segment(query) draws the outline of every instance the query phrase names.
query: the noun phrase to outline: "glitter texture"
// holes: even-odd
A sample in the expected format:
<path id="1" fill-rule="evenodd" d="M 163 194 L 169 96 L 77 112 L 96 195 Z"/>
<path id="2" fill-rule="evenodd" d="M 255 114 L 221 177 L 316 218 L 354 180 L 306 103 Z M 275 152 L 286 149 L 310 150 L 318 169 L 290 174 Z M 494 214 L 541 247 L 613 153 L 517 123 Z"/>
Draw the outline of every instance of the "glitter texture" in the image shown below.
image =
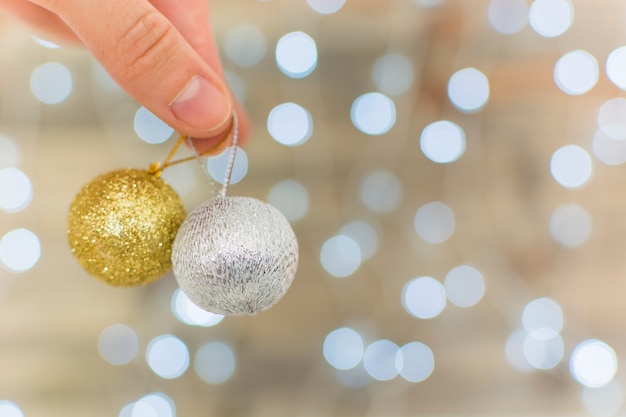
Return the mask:
<path id="1" fill-rule="evenodd" d="M 172 258 L 175 276 L 182 290 L 196 305 L 210 312 L 227 315 L 249 315 L 258 313 L 271 307 L 284 295 L 294 278 L 298 261 L 298 244 L 294 233 L 288 221 L 277 209 L 262 201 L 246 197 L 218 197 L 204 203 L 193 211 L 181 226 L 174 245 Z"/>
<path id="2" fill-rule="evenodd" d="M 85 186 L 77 195 L 71 205 L 68 222 L 68 237 L 71 250 L 85 270 L 95 277 L 114 286 L 136 286 L 149 283 L 159 278 L 171 269 L 171 257 L 172 245 L 177 232 L 185 217 L 185 211 L 182 201 L 176 193 L 166 182 L 143 170 L 128 169 L 115 171 L 99 176 Z"/>

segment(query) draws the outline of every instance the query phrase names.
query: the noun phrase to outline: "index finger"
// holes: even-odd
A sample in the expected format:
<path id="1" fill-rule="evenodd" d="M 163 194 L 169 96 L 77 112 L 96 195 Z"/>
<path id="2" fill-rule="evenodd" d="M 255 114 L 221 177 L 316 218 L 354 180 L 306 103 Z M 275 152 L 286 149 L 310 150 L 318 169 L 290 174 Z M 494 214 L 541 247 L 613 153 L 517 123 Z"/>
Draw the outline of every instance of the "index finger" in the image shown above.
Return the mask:
<path id="1" fill-rule="evenodd" d="M 224 73 L 210 18 L 209 4 L 207 0 L 150 0 L 154 7 L 160 11 L 177 29 L 190 45 L 213 70 L 218 75 L 224 79 Z M 248 117 L 237 101 L 233 98 L 235 110 L 238 116 L 240 137 L 243 143 L 249 134 L 250 124 Z M 194 140 L 195 145 L 200 153 L 212 148 L 223 139 L 223 135 L 216 135 L 215 137 L 198 139 Z"/>
<path id="2" fill-rule="evenodd" d="M 176 28 L 198 54 L 219 74 L 223 77 L 223 71 L 215 40 L 211 26 L 208 2 L 205 0 L 150 0 L 154 7 L 160 11 Z"/>

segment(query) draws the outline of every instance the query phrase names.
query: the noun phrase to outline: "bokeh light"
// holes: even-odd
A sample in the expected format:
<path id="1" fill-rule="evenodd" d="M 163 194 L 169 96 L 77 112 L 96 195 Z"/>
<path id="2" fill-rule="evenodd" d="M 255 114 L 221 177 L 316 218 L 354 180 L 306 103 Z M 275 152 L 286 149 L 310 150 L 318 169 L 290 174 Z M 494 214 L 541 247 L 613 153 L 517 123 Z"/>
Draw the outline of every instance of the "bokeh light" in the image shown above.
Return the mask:
<path id="1" fill-rule="evenodd" d="M 11 401 L 7 400 L 0 400 L 0 417 L 25 417 L 20 407 L 15 403 Z"/>
<path id="2" fill-rule="evenodd" d="M 598 81 L 599 75 L 599 70 L 597 61 L 594 56 L 587 52 L 582 50 L 575 50 L 564 55 L 557 61 L 554 71 L 554 79 L 557 86 L 564 92 L 571 95 L 580 95 L 585 93 L 592 89 Z"/>
<path id="3" fill-rule="evenodd" d="M 320 261 L 324 269 L 332 276 L 338 278 L 343 278 L 352 275 L 360 266 L 362 261 L 362 257 L 359 244 L 353 239 L 345 235 L 337 235 L 327 240 L 322 246 L 320 256 Z"/>
<path id="4" fill-rule="evenodd" d="M 266 53 L 266 40 L 264 35 L 257 27 L 247 24 L 232 28 L 226 35 L 224 42 L 224 49 L 226 54 L 231 61 L 237 65 L 243 67 L 253 67 L 263 60 Z"/>
<path id="5" fill-rule="evenodd" d="M 550 38 L 559 36 L 569 29 L 573 22 L 574 16 L 574 9 L 570 0 L 535 0 L 530 7 L 529 16 L 529 22 L 532 28 L 541 36 Z"/>
<path id="6" fill-rule="evenodd" d="M 225 343 L 220 341 L 216 341 L 207 343 L 200 347 L 195 355 L 194 368 L 199 377 L 208 384 L 221 384 L 227 381 L 234 374 L 236 367 L 236 357 L 232 348 Z"/>
<path id="7" fill-rule="evenodd" d="M 355 127 L 367 135 L 381 135 L 387 133 L 395 125 L 396 119 L 396 110 L 394 102 L 384 94 L 377 92 L 371 92 L 360 96 L 354 100 L 351 110 L 351 119 Z"/>
<path id="8" fill-rule="evenodd" d="M 420 382 L 425 380 L 433 373 L 435 366 L 435 359 L 432 350 L 426 345 L 420 342 L 411 342 L 401 347 L 398 356 L 402 360 L 397 360 L 398 369 L 401 377 L 410 382 Z"/>
<path id="9" fill-rule="evenodd" d="M 142 106 L 136 111 L 134 119 L 134 129 L 139 138 L 145 142 L 151 144 L 159 144 L 164 142 L 171 136 L 174 131 L 174 129 L 169 126 L 155 115 L 144 107 Z"/>
<path id="10" fill-rule="evenodd" d="M 334 330 L 327 335 L 324 341 L 323 348 L 323 353 L 324 357 L 329 364 L 336 369 L 341 370 L 346 370 L 354 368 L 360 363 L 363 358 L 364 352 L 364 343 L 360 334 L 352 328 L 343 327 Z"/>
<path id="11" fill-rule="evenodd" d="M 340 234 L 348 236 L 358 243 L 361 251 L 361 256 L 364 261 L 370 259 L 376 252 L 378 248 L 378 235 L 376 230 L 368 222 L 357 220 L 344 225 L 340 230 Z"/>
<path id="12" fill-rule="evenodd" d="M 527 373 L 532 371 L 535 369 L 526 358 L 524 351 L 524 348 L 527 335 L 524 329 L 518 329 L 510 334 L 505 345 L 505 356 L 507 361 L 511 367 L 519 372 Z"/>
<path id="13" fill-rule="evenodd" d="M 563 313 L 560 305 L 550 298 L 542 297 L 529 302 L 525 307 L 522 314 L 522 323 L 525 330 L 536 339 L 541 340 L 546 340 L 554 337 L 561 332 L 564 320 Z"/>
<path id="14" fill-rule="evenodd" d="M 499 32 L 507 35 L 516 33 L 522 30 L 528 23 L 528 18 L 529 8 L 526 0 L 491 0 L 488 9 L 488 19 L 491 25 Z"/>
<path id="15" fill-rule="evenodd" d="M 306 33 L 299 31 L 295 31 L 287 34 L 280 38 L 276 46 L 275 54 L 278 67 L 284 74 L 292 78 L 303 78 L 311 74 L 316 69 L 318 57 L 317 46 L 314 39 Z"/>
<path id="16" fill-rule="evenodd" d="M 555 180 L 561 185 L 566 188 L 578 188 L 583 186 L 591 179 L 592 173 L 592 161 L 589 153 L 578 145 L 566 145 L 555 151 L 551 159 L 550 167 L 550 171 Z"/>
<path id="17" fill-rule="evenodd" d="M 482 72 L 475 68 L 466 68 L 458 71 L 451 76 L 448 85 L 448 95 L 453 105 L 459 110 L 466 113 L 471 113 L 479 111 L 488 102 L 490 91 L 488 78 Z"/>
<path id="18" fill-rule="evenodd" d="M 126 404 L 122 409 L 121 409 L 119 414 L 118 417 L 133 417 L 133 409 L 135 405 L 135 402 L 134 402 Z"/>
<path id="19" fill-rule="evenodd" d="M 413 64 L 405 55 L 398 53 L 389 53 L 380 57 L 376 62 L 373 68 L 372 75 L 372 79 L 378 90 L 386 94 L 393 95 L 401 95 L 408 91 L 411 87 L 415 78 L 415 72 Z"/>
<path id="20" fill-rule="evenodd" d="M 299 105 L 294 103 L 288 102 L 279 105 L 273 108 L 268 115 L 267 126 L 268 131 L 272 137 L 279 143 L 288 146 L 298 146 L 303 144 L 311 137 L 313 130 L 313 121 L 311 115 L 306 109 Z"/>
<path id="21" fill-rule="evenodd" d="M 306 187 L 299 182 L 294 180 L 283 180 L 272 187 L 268 194 L 268 203 L 275 207 L 290 221 L 295 221 L 299 220 L 305 216 L 309 209 L 309 196 Z"/>
<path id="22" fill-rule="evenodd" d="M 184 342 L 178 338 L 169 334 L 165 334 L 155 338 L 149 343 L 146 353 L 146 359 L 149 366 L 159 377 L 166 379 L 172 379 L 180 377 L 187 370 L 190 361 L 188 348 Z"/>
<path id="23" fill-rule="evenodd" d="M 12 272 L 24 272 L 32 268 L 39 261 L 41 254 L 41 244 L 37 235 L 25 228 L 19 228 L 8 232 L 0 240 L 0 263 Z"/>
<path id="24" fill-rule="evenodd" d="M 130 406 L 130 417 L 176 417 L 176 409 L 174 401 L 168 396 L 160 392 L 156 392 L 147 395 L 141 398 Z"/>
<path id="25" fill-rule="evenodd" d="M 468 265 L 460 265 L 450 270 L 445 277 L 444 284 L 445 292 L 448 300 L 458 307 L 470 307 L 475 305 L 481 300 L 484 295 L 485 289 L 485 285 L 482 273 L 472 266 Z"/>
<path id="26" fill-rule="evenodd" d="M 174 315 L 177 319 L 183 323 L 191 326 L 208 327 L 212 327 L 217 325 L 224 319 L 224 315 L 208 312 L 194 304 L 180 288 L 179 288 L 174 291 L 171 302 L 171 308 Z"/>
<path id="27" fill-rule="evenodd" d="M 444 242 L 451 237 L 455 230 L 455 219 L 453 211 L 449 207 L 443 203 L 436 201 L 425 204 L 417 210 L 414 221 L 414 226 L 417 233 L 426 242 L 435 244 Z"/>
<path id="28" fill-rule="evenodd" d="M 346 0 L 307 0 L 308 5 L 316 12 L 322 14 L 333 14 L 339 11 L 344 5 Z"/>
<path id="29" fill-rule="evenodd" d="M 408 282 L 404 287 L 402 293 L 402 304 L 407 312 L 417 318 L 424 319 L 430 319 L 439 315 L 444 309 L 446 305 L 446 295 L 445 290 L 442 284 L 434 278 L 425 276 L 416 278 Z"/>
<path id="30" fill-rule="evenodd" d="M 393 174 L 387 171 L 381 170 L 377 170 L 367 175 L 363 180 L 360 187 L 360 194 L 361 200 L 365 205 L 369 209 L 375 213 L 382 214 L 389 213 L 395 210 L 401 202 L 403 193 L 401 184 L 398 178 Z"/>
<path id="31" fill-rule="evenodd" d="M 626 46 L 622 46 L 612 51 L 609 55 L 606 62 L 606 72 L 609 79 L 618 87 L 623 90 L 626 90 Z"/>
<path id="32" fill-rule="evenodd" d="M 604 164 L 612 166 L 623 164 L 626 160 L 626 140 L 620 139 L 614 139 L 608 136 L 603 131 L 599 130 L 594 135 L 592 143 L 592 150 L 595 156 Z"/>
<path id="33" fill-rule="evenodd" d="M 530 365 L 539 370 L 547 370 L 555 367 L 564 359 L 564 343 L 562 338 L 559 334 L 555 334 L 553 337 L 547 338 L 535 338 L 534 333 L 526 335 L 523 346 L 523 352 L 526 359 Z"/>
<path id="34" fill-rule="evenodd" d="M 0 209 L 10 213 L 22 211 L 29 205 L 32 200 L 33 194 L 32 184 L 28 176 L 17 168 L 10 167 L 0 169 Z"/>
<path id="35" fill-rule="evenodd" d="M 453 122 L 442 120 L 430 124 L 423 129 L 420 139 L 420 147 L 425 156 L 434 162 L 439 163 L 449 163 L 457 160 L 464 153 L 466 144 L 466 138 L 463 129 Z"/>
<path id="36" fill-rule="evenodd" d="M 30 82 L 30 87 L 31 91 L 36 98 L 43 103 L 48 104 L 57 104 L 66 100 L 72 92 L 73 85 L 72 76 L 69 70 L 62 64 L 54 62 L 38 65 L 32 72 Z"/>
<path id="37" fill-rule="evenodd" d="M 118 366 L 127 364 L 134 359 L 138 352 L 139 344 L 137 335 L 133 329 L 127 325 L 123 324 L 114 324 L 104 329 L 101 333 L 98 340 L 98 350 L 102 358 L 110 364 Z"/>
<path id="38" fill-rule="evenodd" d="M 399 347 L 393 342 L 384 339 L 376 341 L 367 346 L 364 353 L 363 360 L 363 365 L 368 374 L 373 378 L 379 381 L 387 381 L 395 378 L 398 374 L 398 359 Z"/>
<path id="39" fill-rule="evenodd" d="M 617 415 L 624 403 L 624 391 L 622 386 L 617 380 L 613 380 L 602 387 L 596 388 L 582 387 L 581 394 L 581 401 L 586 410 L 591 414 L 598 417 L 609 417 Z"/>
<path id="40" fill-rule="evenodd" d="M 622 98 L 616 98 L 605 101 L 599 109 L 597 119 L 600 130 L 609 137 L 613 139 L 626 139 L 626 99 Z"/>
<path id="41" fill-rule="evenodd" d="M 596 388 L 603 387 L 611 381 L 617 372 L 617 357 L 612 347 L 602 341 L 595 339 L 588 339 L 578 344 L 575 348 L 571 355 L 569 368 L 572 375 L 578 382 L 584 386 L 591 388 Z"/>
<path id="42" fill-rule="evenodd" d="M 589 238 L 592 231 L 592 222 L 591 217 L 587 211 L 582 207 L 576 204 L 566 204 L 556 209 L 553 213 L 550 219 L 549 229 L 552 236 L 558 243 L 565 247 L 573 248 L 583 245 Z"/>
<path id="43" fill-rule="evenodd" d="M 20 153 L 19 149 L 17 145 L 13 139 L 5 135 L 0 134 L 0 169 L 5 168 L 11 167 L 15 167 L 19 164 L 20 160 Z"/>
<path id="44" fill-rule="evenodd" d="M 225 149 L 221 154 L 207 158 L 206 165 L 210 176 L 216 181 L 221 184 L 224 182 L 231 154 L 233 151 L 233 147 L 231 146 Z M 248 160 L 246 152 L 241 148 L 237 146 L 230 184 L 236 184 L 245 178 L 248 172 Z"/>

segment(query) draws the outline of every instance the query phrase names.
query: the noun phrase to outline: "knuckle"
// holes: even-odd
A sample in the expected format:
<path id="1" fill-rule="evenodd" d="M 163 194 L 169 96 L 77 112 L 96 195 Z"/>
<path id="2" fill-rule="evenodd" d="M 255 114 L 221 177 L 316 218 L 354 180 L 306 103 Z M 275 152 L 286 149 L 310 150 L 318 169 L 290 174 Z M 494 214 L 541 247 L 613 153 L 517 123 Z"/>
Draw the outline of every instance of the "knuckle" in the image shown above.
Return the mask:
<path id="1" fill-rule="evenodd" d="M 119 70 L 119 74 L 129 81 L 133 81 L 146 76 L 146 72 L 158 70 L 162 66 L 172 57 L 177 48 L 177 34 L 167 19 L 155 11 L 148 11 L 129 25 L 128 29 L 124 32 L 111 53 L 113 61 Z"/>

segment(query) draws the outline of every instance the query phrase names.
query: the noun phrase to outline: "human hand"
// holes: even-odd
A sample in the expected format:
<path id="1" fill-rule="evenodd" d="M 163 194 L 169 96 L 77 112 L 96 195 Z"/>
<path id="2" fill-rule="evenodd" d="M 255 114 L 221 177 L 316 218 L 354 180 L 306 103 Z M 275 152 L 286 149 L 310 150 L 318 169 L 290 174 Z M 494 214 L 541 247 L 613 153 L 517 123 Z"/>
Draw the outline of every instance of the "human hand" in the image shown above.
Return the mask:
<path id="1" fill-rule="evenodd" d="M 229 126 L 233 109 L 238 113 L 240 137 L 245 138 L 249 129 L 249 124 L 242 110 L 232 97 L 224 79 L 222 67 L 210 24 L 208 0 L 0 0 L 0 7 L 44 32 L 66 42 L 85 45 L 116 81 L 127 93 L 173 128 L 192 137 L 199 153 L 210 149 L 220 142 Z"/>

